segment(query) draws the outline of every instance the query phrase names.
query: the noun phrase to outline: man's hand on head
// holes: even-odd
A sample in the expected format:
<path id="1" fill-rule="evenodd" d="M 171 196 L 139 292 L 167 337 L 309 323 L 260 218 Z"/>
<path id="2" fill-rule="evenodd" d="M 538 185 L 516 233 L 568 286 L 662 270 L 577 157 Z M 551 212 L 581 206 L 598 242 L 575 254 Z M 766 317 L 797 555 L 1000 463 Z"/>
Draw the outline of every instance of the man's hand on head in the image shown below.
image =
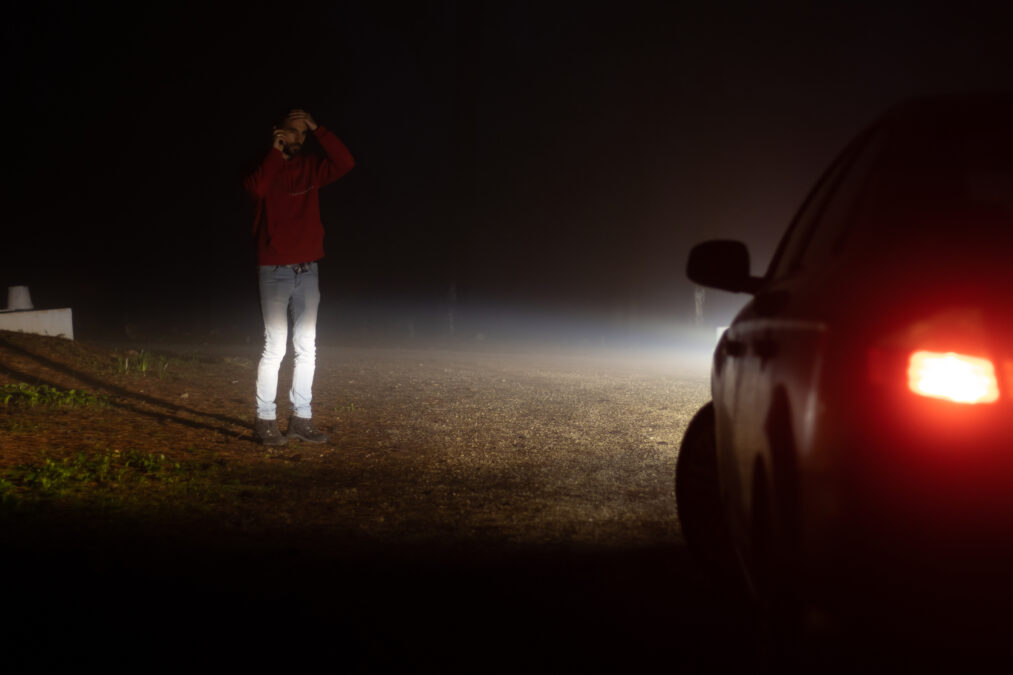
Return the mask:
<path id="1" fill-rule="evenodd" d="M 289 119 L 296 120 L 300 119 L 304 121 L 310 131 L 314 131 L 317 129 L 318 125 L 309 113 L 300 109 L 296 109 L 289 112 Z"/>
<path id="2" fill-rule="evenodd" d="M 285 146 L 285 138 L 286 132 L 281 129 L 274 129 L 273 134 L 272 147 L 280 151 L 284 152 Z"/>

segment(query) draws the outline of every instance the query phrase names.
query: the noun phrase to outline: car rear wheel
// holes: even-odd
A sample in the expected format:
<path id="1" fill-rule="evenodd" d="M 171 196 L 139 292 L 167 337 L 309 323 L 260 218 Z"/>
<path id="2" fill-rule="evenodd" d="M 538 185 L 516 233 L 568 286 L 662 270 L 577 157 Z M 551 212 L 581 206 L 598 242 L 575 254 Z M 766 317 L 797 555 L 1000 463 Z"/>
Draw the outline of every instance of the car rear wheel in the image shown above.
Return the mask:
<path id="1" fill-rule="evenodd" d="M 684 538 L 691 553 L 712 570 L 726 575 L 734 574 L 734 560 L 718 486 L 717 460 L 715 440 L 715 423 L 713 403 L 709 403 L 697 412 L 685 432 L 678 455 L 675 478 L 675 491 L 678 516 Z"/>

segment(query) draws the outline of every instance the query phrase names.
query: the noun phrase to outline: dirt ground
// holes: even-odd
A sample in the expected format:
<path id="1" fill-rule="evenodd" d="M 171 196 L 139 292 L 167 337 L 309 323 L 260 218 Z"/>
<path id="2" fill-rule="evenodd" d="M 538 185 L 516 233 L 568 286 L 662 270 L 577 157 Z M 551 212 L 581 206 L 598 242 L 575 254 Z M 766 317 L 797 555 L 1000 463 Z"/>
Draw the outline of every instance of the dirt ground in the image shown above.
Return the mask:
<path id="1" fill-rule="evenodd" d="M 240 472 L 254 484 L 309 480 L 292 494 L 265 496 L 271 504 L 236 505 L 250 530 L 292 525 L 354 532 L 375 540 L 494 541 L 499 543 L 635 545 L 679 539 L 672 492 L 675 455 L 686 423 L 707 397 L 706 378 L 685 361 L 630 354 L 423 350 L 321 349 L 316 375 L 314 421 L 332 437 L 324 446 L 296 442 L 270 451 L 255 443 L 251 431 L 256 355 L 250 348 L 126 349 L 8 333 L 0 335 L 0 385 L 19 382 L 85 391 L 107 397 L 107 407 L 9 406 L 0 413 L 5 436 L 0 467 L 99 451 L 160 453 L 179 461 L 211 461 Z M 284 363 L 279 391 L 283 402 L 292 365 Z"/>
<path id="2" fill-rule="evenodd" d="M 186 468 L 185 478 L 126 487 L 81 485 L 65 496 L 38 498 L 22 486 L 13 492 L 4 516 L 3 551 L 8 577 L 20 579 L 9 640 L 26 653 L 45 654 L 48 665 L 73 664 L 83 648 L 104 670 L 130 669 L 142 657 L 145 670 L 181 667 L 198 653 L 204 665 L 325 664 L 333 672 L 470 672 L 645 669 L 660 665 L 717 673 L 739 656 L 720 647 L 741 629 L 735 600 L 715 592 L 687 558 L 678 529 L 672 483 L 679 440 L 691 416 L 707 399 L 706 369 L 674 354 L 460 349 L 319 349 L 313 419 L 332 439 L 322 446 L 296 442 L 270 452 L 254 442 L 250 429 L 257 354 L 252 347 L 105 345 L 0 332 L 0 385 L 20 383 L 83 390 L 104 397 L 104 406 L 0 406 L 0 472 L 81 455 L 145 453 Z M 285 362 L 279 389 L 283 402 L 291 364 Z"/>

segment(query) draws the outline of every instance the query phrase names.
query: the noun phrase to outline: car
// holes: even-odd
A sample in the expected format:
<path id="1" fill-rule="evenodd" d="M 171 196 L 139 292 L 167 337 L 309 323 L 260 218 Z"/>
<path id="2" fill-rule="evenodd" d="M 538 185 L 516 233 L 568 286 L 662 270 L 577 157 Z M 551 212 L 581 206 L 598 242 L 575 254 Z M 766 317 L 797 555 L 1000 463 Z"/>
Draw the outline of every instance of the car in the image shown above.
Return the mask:
<path id="1" fill-rule="evenodd" d="M 711 365 L 711 401 L 692 418 L 681 444 L 675 475 L 677 511 L 687 546 L 725 579 L 738 579 L 772 622 L 812 631 L 826 625 L 886 633 L 959 626 L 978 638 L 997 625 L 1008 627 L 1013 564 L 1013 94 L 983 93 L 921 97 L 897 104 L 861 132 L 824 172 L 787 228 L 763 277 L 752 276 L 748 248 L 742 241 L 716 240 L 697 244 L 688 255 L 687 276 L 698 285 L 751 296 L 717 343 Z"/>

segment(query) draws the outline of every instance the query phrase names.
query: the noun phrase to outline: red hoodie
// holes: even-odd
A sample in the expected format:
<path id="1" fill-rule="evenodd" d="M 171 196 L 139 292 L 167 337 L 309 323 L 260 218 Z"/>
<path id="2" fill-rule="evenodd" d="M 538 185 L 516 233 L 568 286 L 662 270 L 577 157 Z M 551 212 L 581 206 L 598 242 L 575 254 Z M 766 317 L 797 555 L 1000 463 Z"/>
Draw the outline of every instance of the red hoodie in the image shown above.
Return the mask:
<path id="1" fill-rule="evenodd" d="M 323 257 L 324 229 L 320 219 L 318 189 L 342 177 L 354 166 L 354 158 L 339 138 L 319 124 L 314 134 L 327 155 L 326 159 L 311 155 L 298 154 L 286 161 L 281 151 L 273 147 L 255 170 L 243 179 L 243 185 L 256 202 L 253 232 L 257 243 L 258 265 L 284 265 L 315 261 Z"/>

